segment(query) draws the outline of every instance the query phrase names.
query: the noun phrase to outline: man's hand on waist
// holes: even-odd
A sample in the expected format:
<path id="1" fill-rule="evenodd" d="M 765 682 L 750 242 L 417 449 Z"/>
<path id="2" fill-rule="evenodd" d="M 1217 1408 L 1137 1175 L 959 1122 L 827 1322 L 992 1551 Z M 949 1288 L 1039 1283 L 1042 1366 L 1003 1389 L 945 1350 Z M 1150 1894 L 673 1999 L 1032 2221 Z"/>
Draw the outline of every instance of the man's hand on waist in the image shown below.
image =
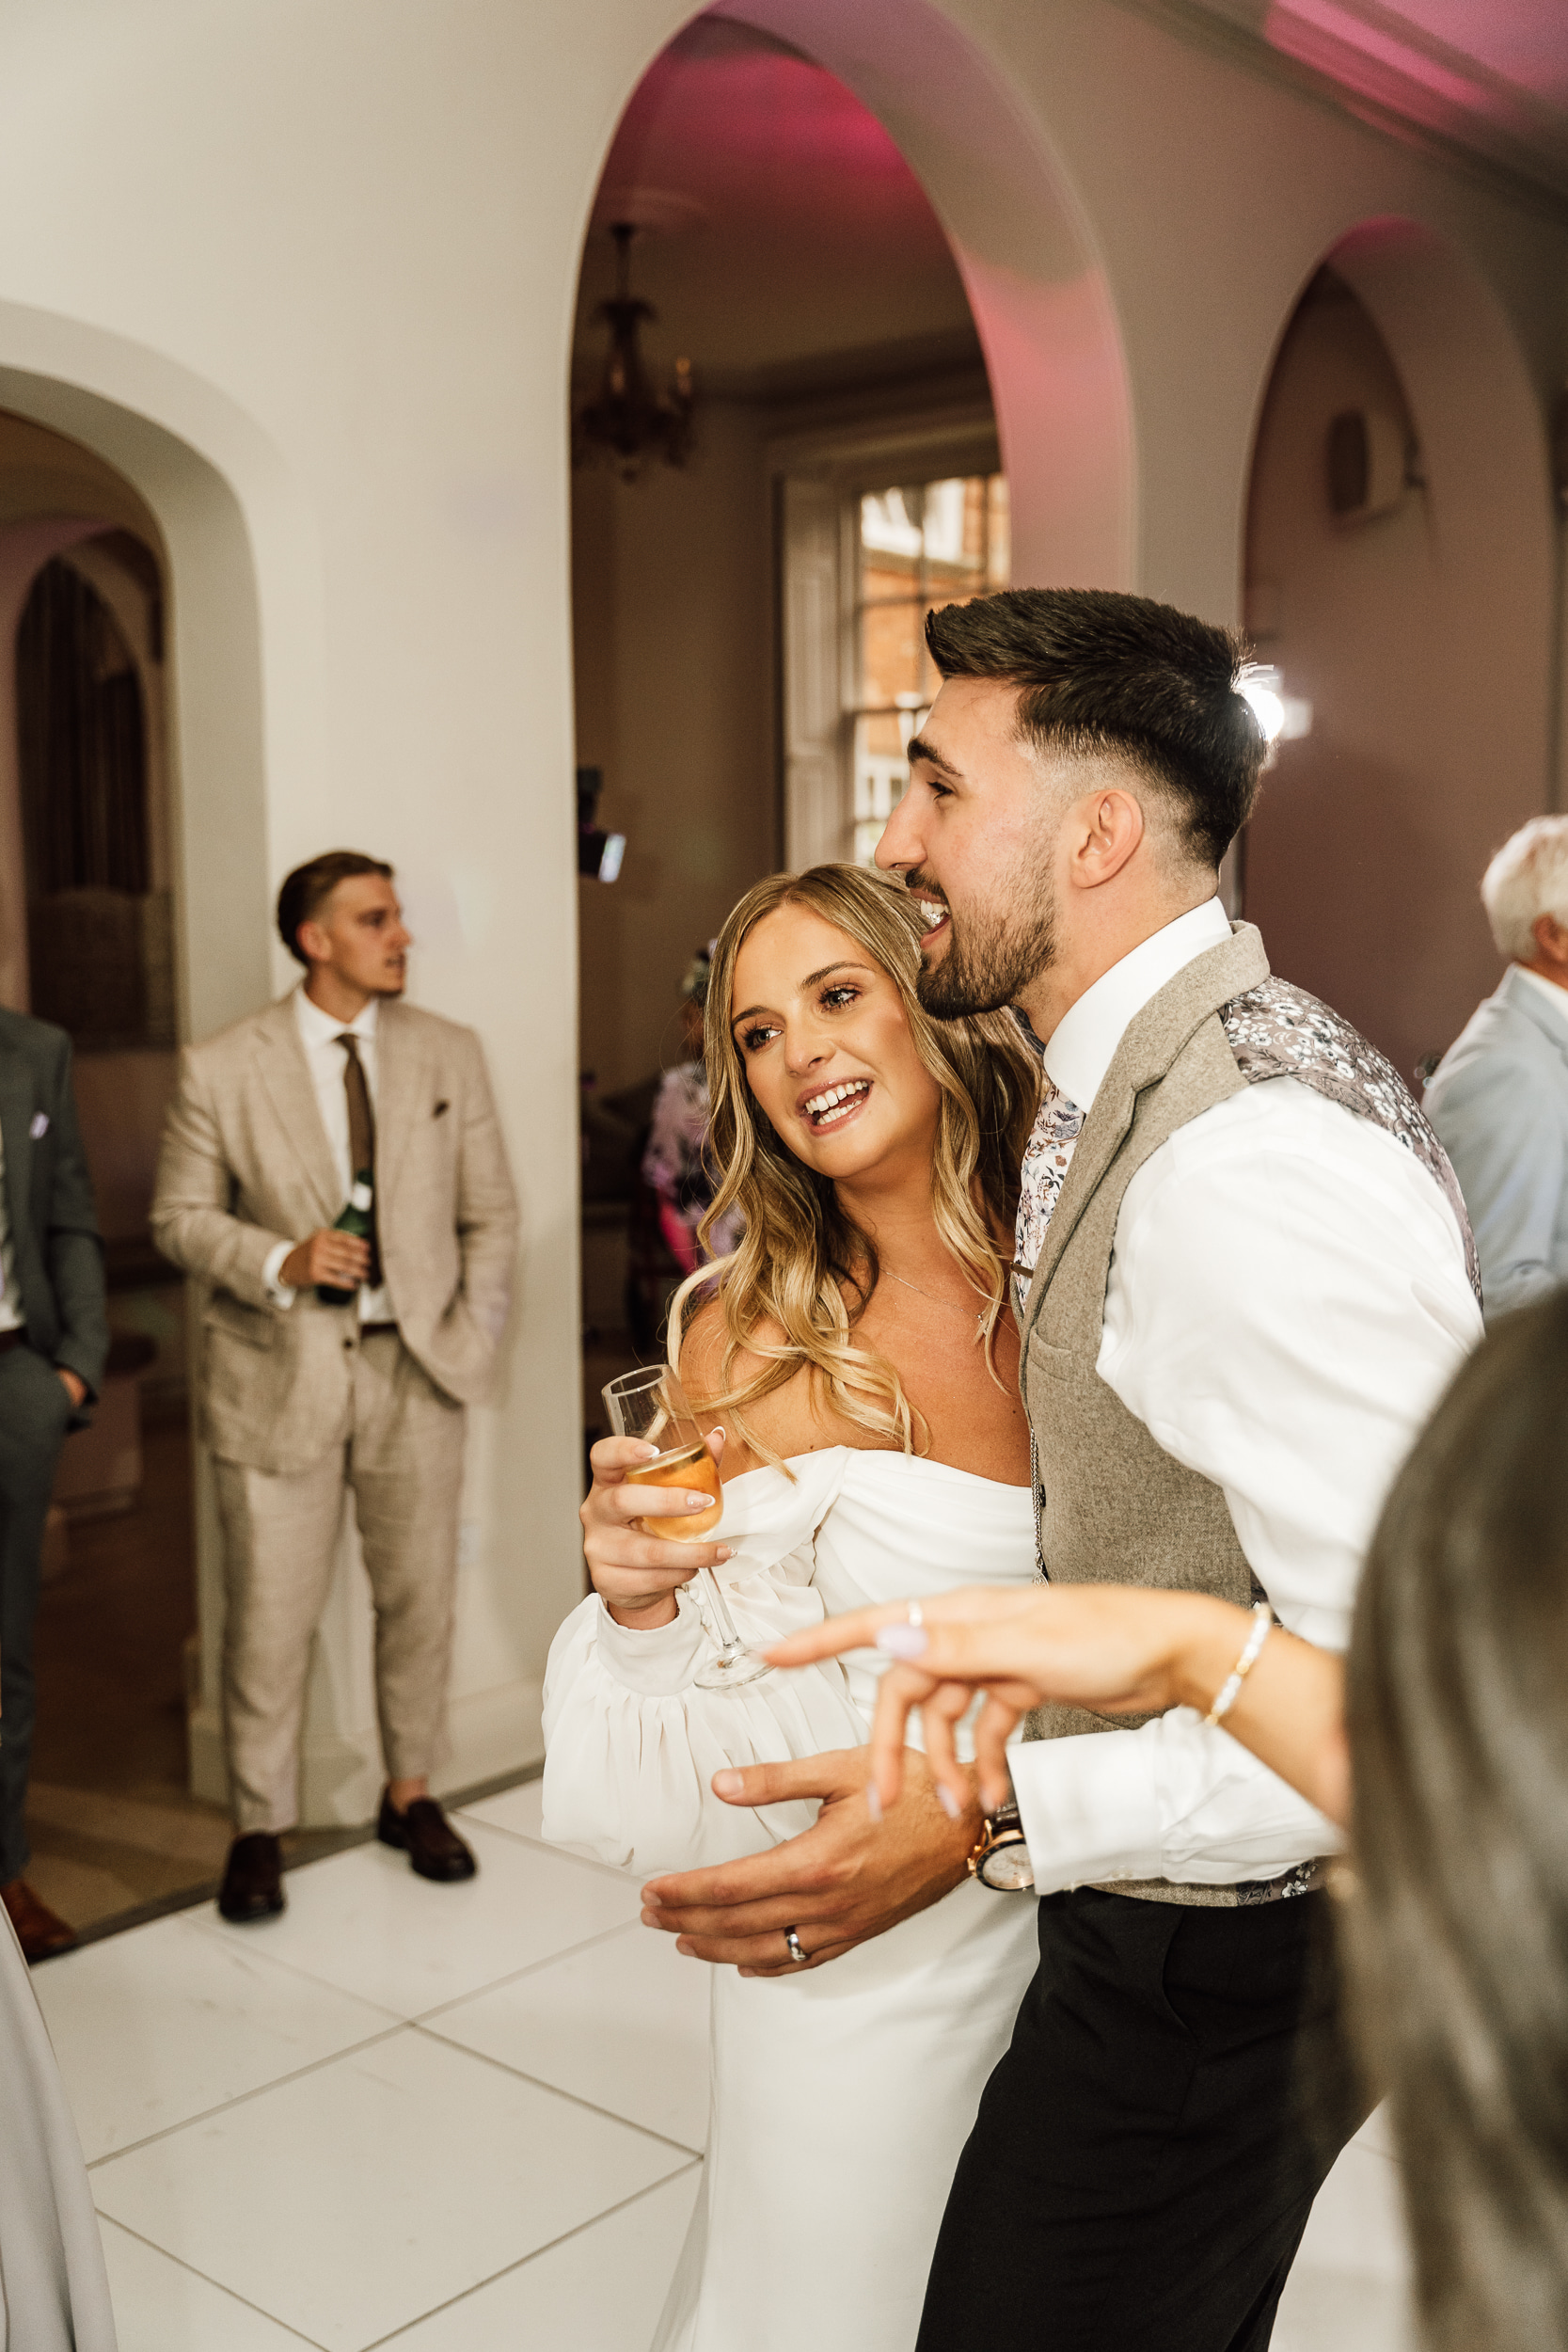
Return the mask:
<path id="1" fill-rule="evenodd" d="M 736 1965 L 742 1975 L 784 1975 L 832 1960 L 939 1899 L 962 1881 L 983 1819 L 977 1800 L 956 1820 L 943 1810 L 924 1755 L 907 1750 L 900 1794 L 883 1820 L 873 1820 L 866 1796 L 870 1750 L 860 1748 L 717 1773 L 712 1788 L 726 1803 L 752 1807 L 815 1796 L 823 1801 L 813 1828 L 759 1854 L 701 1870 L 660 1877 L 643 1887 L 643 1923 L 678 1934 L 680 1951 L 706 1961 Z M 794 1928 L 807 1961 L 795 1962 L 784 1942 L 784 1930 Z"/>

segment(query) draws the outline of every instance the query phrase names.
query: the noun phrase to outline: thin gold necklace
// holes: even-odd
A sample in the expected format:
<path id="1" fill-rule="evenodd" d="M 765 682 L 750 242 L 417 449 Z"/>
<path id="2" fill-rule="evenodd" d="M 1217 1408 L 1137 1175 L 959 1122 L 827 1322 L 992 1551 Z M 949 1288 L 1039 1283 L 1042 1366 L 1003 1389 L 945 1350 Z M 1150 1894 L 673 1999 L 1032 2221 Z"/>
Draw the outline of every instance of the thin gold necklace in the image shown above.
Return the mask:
<path id="1" fill-rule="evenodd" d="M 895 1280 L 933 1303 L 940 1304 L 954 1311 L 967 1313 L 971 1311 L 960 1302 L 943 1300 L 926 1291 L 885 1266 L 881 1270 Z M 976 1323 L 983 1328 L 987 1319 L 988 1309 L 975 1315 Z"/>

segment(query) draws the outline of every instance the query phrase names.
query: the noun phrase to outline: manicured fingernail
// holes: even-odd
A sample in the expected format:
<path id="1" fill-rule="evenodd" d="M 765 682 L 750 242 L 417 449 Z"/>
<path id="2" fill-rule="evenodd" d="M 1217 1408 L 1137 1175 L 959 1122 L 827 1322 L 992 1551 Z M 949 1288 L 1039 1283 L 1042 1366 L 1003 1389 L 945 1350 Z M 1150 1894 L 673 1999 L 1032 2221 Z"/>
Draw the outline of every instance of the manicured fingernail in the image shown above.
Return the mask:
<path id="1" fill-rule="evenodd" d="M 874 1781 L 870 1781 L 866 1784 L 865 1796 L 869 1819 L 874 1823 L 879 1823 L 883 1817 L 883 1807 L 878 1788 Z"/>
<path id="2" fill-rule="evenodd" d="M 937 1785 L 937 1795 L 939 1803 L 951 1820 L 958 1821 L 962 1818 L 963 1807 L 951 1790 L 943 1784 Z"/>
<path id="3" fill-rule="evenodd" d="M 744 1786 L 743 1774 L 737 1770 L 723 1770 L 713 1775 L 712 1786 L 715 1792 L 724 1798 L 737 1797 L 743 1793 Z"/>
<path id="4" fill-rule="evenodd" d="M 695 1956 L 694 1947 L 688 1940 L 683 1937 L 677 1939 L 675 1949 L 683 1955 L 690 1957 Z"/>
<path id="5" fill-rule="evenodd" d="M 699 1511 L 712 1507 L 713 1498 L 706 1494 L 689 1490 L 685 1498 L 688 1508 L 692 1511 Z"/>
<path id="6" fill-rule="evenodd" d="M 928 1632 L 922 1627 L 896 1623 L 880 1629 L 876 1637 L 876 1646 L 887 1655 L 903 1660 L 914 1660 L 924 1655 L 928 1645 Z"/>
<path id="7" fill-rule="evenodd" d="M 735 1556 L 732 1547 L 721 1545 L 716 1548 L 716 1556 L 715 1565 L 720 1565 L 725 1563 Z"/>
<path id="8" fill-rule="evenodd" d="M 645 1441 L 633 1441 L 638 1444 L 641 1458 L 645 1460 L 650 1460 L 657 1457 L 658 1450 L 657 1446 Z"/>
<path id="9" fill-rule="evenodd" d="M 724 1434 L 721 1428 L 717 1427 L 709 1433 L 710 1440 L 721 1439 Z"/>

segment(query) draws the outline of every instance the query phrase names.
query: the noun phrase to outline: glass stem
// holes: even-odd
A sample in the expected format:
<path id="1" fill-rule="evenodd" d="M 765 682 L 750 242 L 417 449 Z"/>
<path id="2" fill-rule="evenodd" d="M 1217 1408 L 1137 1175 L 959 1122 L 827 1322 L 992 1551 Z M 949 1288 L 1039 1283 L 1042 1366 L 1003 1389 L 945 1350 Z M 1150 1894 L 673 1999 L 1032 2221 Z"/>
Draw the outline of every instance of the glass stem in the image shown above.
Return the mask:
<path id="1" fill-rule="evenodd" d="M 716 1576 L 709 1566 L 698 1568 L 697 1574 L 706 1594 L 716 1628 L 720 1635 L 722 1650 L 725 1654 L 743 1647 L 728 1610 L 721 1596 Z"/>

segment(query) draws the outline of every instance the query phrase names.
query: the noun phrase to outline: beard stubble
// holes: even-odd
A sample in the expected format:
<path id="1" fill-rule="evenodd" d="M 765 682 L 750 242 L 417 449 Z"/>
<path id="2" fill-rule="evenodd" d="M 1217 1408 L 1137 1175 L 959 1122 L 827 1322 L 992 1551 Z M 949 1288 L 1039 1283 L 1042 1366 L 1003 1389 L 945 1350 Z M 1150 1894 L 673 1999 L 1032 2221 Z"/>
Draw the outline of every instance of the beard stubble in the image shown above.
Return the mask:
<path id="1" fill-rule="evenodd" d="M 1049 880 L 1034 875 L 1018 878 L 1004 908 L 988 916 L 966 915 L 961 937 L 957 917 L 953 918 L 947 952 L 938 964 L 922 963 L 916 993 L 924 1009 L 936 1020 L 953 1020 L 1014 1005 L 1025 988 L 1053 961 L 1055 951 L 1055 900 Z"/>

